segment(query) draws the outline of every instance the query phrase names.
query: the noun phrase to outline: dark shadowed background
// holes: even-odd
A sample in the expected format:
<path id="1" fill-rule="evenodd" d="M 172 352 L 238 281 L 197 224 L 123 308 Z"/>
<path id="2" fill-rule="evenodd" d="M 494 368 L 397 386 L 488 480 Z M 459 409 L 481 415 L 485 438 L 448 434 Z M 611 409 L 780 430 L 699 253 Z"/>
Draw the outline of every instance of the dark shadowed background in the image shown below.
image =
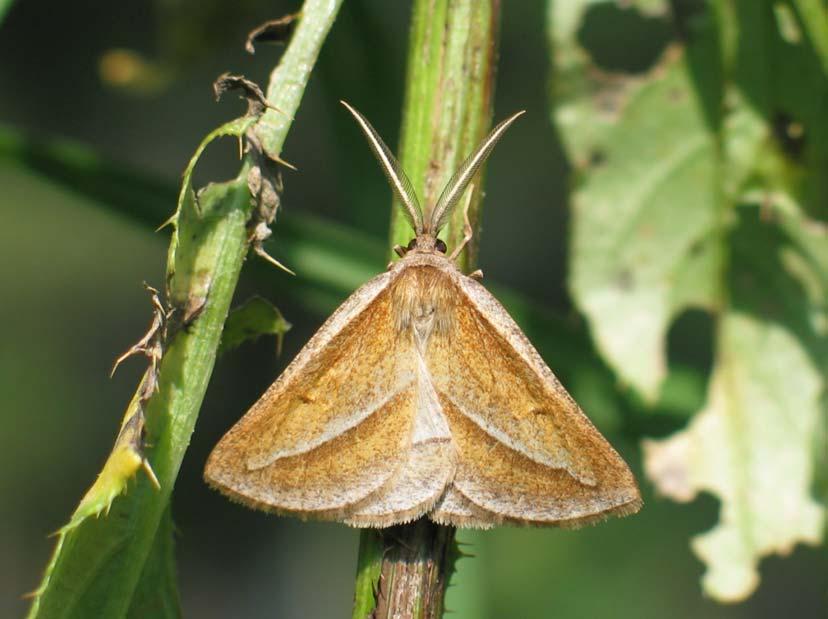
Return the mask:
<path id="1" fill-rule="evenodd" d="M 21 616 L 27 604 L 20 596 L 36 586 L 54 542 L 47 536 L 67 519 L 105 459 L 143 364 L 130 360 L 109 380 L 111 362 L 143 333 L 151 315 L 142 280 L 161 288 L 169 233 L 140 225 L 125 212 L 71 191 L 45 176 L 0 158 L 0 323 L 4 326 L 0 357 L 0 616 Z M 298 2 L 141 1 L 122 3 L 19 0 L 11 5 L 0 27 L 0 123 L 36 142 L 64 138 L 83 143 L 127 173 L 156 182 L 170 201 L 158 209 L 173 213 L 176 183 L 195 146 L 209 130 L 242 111 L 232 96 L 217 104 L 212 100 L 211 81 L 227 69 L 265 84 L 279 48 L 261 46 L 254 57 L 243 52 L 245 33 L 263 20 L 296 10 Z M 703 598 L 698 581 L 703 569 L 688 547 L 688 538 L 711 527 L 717 518 L 718 502 L 706 496 L 687 506 L 658 499 L 642 478 L 645 506 L 639 515 L 576 531 L 502 529 L 458 534 L 475 558 L 460 560 L 446 603 L 456 617 L 775 617 L 794 611 L 798 617 L 824 616 L 828 565 L 824 549 L 797 547 L 791 557 L 763 561 L 761 589 L 745 604 L 723 607 Z M 308 300 L 284 273 L 258 265 L 243 272 L 237 299 L 260 293 L 275 303 L 294 326 L 278 359 L 271 338 L 246 345 L 218 361 L 175 491 L 173 503 L 183 610 L 189 617 L 349 617 L 359 532 L 340 525 L 307 523 L 260 514 L 231 503 L 203 485 L 200 473 L 209 450 L 277 375 L 324 319 L 331 301 Z M 316 215 L 383 243 L 388 229 L 390 192 L 363 139 L 337 101 L 347 99 L 362 111 L 391 145 L 398 143 L 409 17 L 408 3 L 347 0 L 327 42 L 282 155 L 300 169 L 285 175 L 284 210 Z M 549 114 L 545 10 L 543 2 L 511 2 L 503 7 L 495 117 L 528 110 L 493 153 L 487 176 L 480 264 L 488 280 L 519 292 L 562 317 L 578 332 L 585 328 L 567 297 L 566 279 L 568 169 Z M 617 7 L 590 15 L 581 34 L 610 69 L 637 72 L 649 68 L 671 35 L 669 25 Z M 684 424 L 682 416 L 659 410 L 623 416 L 590 393 L 588 380 L 566 364 L 567 351 L 550 343 L 540 351 L 574 393 L 640 477 L 639 437 L 666 434 Z M 670 355 L 702 373 L 710 366 L 710 323 L 702 314 L 683 315 L 671 332 Z M 229 141 L 212 148 L 197 170 L 198 181 L 221 180 L 236 172 L 236 145 Z M 147 76 L 130 87 L 117 85 L 118 48 L 143 57 Z M 303 263 L 289 263 L 302 280 Z M 279 256 L 279 223 L 272 249 Z"/>

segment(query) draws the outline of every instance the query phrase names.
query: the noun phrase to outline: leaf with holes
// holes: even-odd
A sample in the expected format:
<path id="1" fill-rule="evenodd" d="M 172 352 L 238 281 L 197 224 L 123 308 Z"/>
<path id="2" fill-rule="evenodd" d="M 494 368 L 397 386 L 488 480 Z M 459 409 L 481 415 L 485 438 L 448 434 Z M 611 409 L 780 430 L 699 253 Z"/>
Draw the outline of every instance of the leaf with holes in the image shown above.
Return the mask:
<path id="1" fill-rule="evenodd" d="M 717 148 L 715 136 L 708 131 L 702 106 L 695 94 L 684 53 L 676 48 L 670 49 L 647 75 L 638 77 L 610 75 L 591 65 L 577 42 L 577 21 L 572 20 L 573 3 L 556 3 L 558 18 L 552 20 L 552 40 L 561 63 L 554 116 L 576 171 L 576 187 L 572 195 L 573 210 L 570 288 L 577 304 L 586 314 L 598 348 L 622 380 L 634 387 L 653 403 L 666 374 L 665 335 L 673 316 L 692 306 L 713 307 L 718 250 L 709 239 L 715 224 L 717 203 L 715 175 Z M 575 73 L 580 84 L 565 83 Z"/>
<path id="2" fill-rule="evenodd" d="M 705 405 L 685 430 L 665 440 L 645 443 L 645 471 L 662 493 L 682 502 L 692 500 L 700 491 L 712 492 L 721 502 L 720 524 L 693 541 L 692 548 L 708 567 L 703 583 L 706 593 L 721 601 L 743 600 L 758 585 L 757 563 L 763 555 L 788 552 L 797 542 L 819 543 L 826 510 L 812 493 L 825 429 L 825 380 L 828 358 L 828 251 L 823 171 L 828 157 L 828 127 L 821 104 L 828 92 L 822 52 L 806 37 L 792 37 L 791 27 L 814 32 L 810 19 L 828 17 L 825 9 L 802 11 L 781 20 L 778 8 L 765 3 L 707 3 L 688 18 L 673 14 L 682 36 L 646 74 L 622 75 L 603 70 L 578 42 L 587 13 L 612 2 L 552 2 L 550 28 L 556 71 L 554 116 L 575 172 L 571 288 L 577 304 L 585 312 L 598 347 L 618 376 L 653 402 L 665 378 L 665 335 L 675 315 L 690 307 L 710 309 L 715 319 L 714 363 Z"/>
<path id="3" fill-rule="evenodd" d="M 803 245 L 776 224 L 761 222 L 755 209 L 745 210 L 731 237 L 732 250 L 730 276 L 731 306 L 720 319 L 717 362 L 709 388 L 707 404 L 685 430 L 663 441 L 645 441 L 646 472 L 663 494 L 682 502 L 691 500 L 700 491 L 712 492 L 722 500 L 720 523 L 712 530 L 693 539 L 692 549 L 710 567 L 704 578 L 705 589 L 719 601 L 741 601 L 758 586 L 757 558 L 772 552 L 788 553 L 796 542 L 820 543 L 824 521 L 824 509 L 810 494 L 816 463 L 825 411 L 822 402 L 826 353 L 824 305 L 819 318 L 806 290 L 825 296 L 828 292 Z"/>

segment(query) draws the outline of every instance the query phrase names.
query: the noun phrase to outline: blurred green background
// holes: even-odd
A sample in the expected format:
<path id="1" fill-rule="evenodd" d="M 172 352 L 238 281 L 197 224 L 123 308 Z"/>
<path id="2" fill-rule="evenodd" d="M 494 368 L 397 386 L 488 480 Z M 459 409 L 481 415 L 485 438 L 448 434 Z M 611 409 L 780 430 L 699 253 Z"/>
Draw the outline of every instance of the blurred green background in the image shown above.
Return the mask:
<path id="1" fill-rule="evenodd" d="M 20 596 L 36 586 L 53 544 L 47 535 L 63 525 L 104 461 L 143 365 L 128 361 L 110 381 L 107 377 L 113 359 L 141 336 L 150 317 L 142 280 L 161 288 L 168 232 L 153 232 L 146 213 L 136 218 L 128 192 L 141 188 L 159 216 L 172 212 L 180 173 L 203 134 L 242 110 L 231 98 L 214 105 L 210 85 L 226 69 L 264 83 L 279 50 L 262 45 L 254 57 L 243 53 L 246 31 L 263 20 L 296 10 L 298 3 L 249 0 L 233 3 L 192 0 L 120 3 L 66 3 L 20 0 L 8 6 L 0 28 L 0 259 L 0 316 L 6 331 L 0 346 L 0 458 L 0 616 L 20 616 L 28 605 Z M 487 176 L 480 264 L 493 287 L 511 289 L 555 317 L 567 335 L 556 341 L 541 321 L 523 325 L 552 367 L 635 470 L 642 484 L 646 505 L 639 515 L 576 531 L 499 529 L 485 533 L 460 531 L 459 538 L 476 558 L 461 560 L 446 602 L 454 617 L 733 617 L 824 616 L 828 601 L 826 549 L 797 546 L 789 557 L 764 560 L 760 589 L 744 604 L 723 607 L 701 596 L 701 565 L 688 548 L 688 539 L 716 523 L 719 503 L 706 495 L 685 506 L 657 498 L 641 475 L 640 437 L 665 435 L 683 426 L 688 413 L 701 407 L 712 354 L 710 320 L 701 312 L 685 312 L 669 332 L 669 363 L 682 367 L 675 398 L 647 411 L 623 388 L 606 389 L 609 372 L 597 359 L 566 291 L 569 170 L 549 113 L 549 68 L 544 2 L 521 2 L 503 6 L 495 118 L 523 108 L 529 112 L 494 151 Z M 210 448 L 270 383 L 353 284 L 346 277 L 337 285 L 337 260 L 329 258 L 316 268 L 328 275 L 305 283 L 308 240 L 277 224 L 271 250 L 298 273 L 296 280 L 249 259 L 236 298 L 260 294 L 275 302 L 293 325 L 280 359 L 267 338 L 227 354 L 217 365 L 174 495 L 179 581 L 185 617 L 344 617 L 350 614 L 358 533 L 344 526 L 300 522 L 256 513 L 229 502 L 205 487 L 200 474 Z M 390 145 L 398 142 L 409 15 L 408 3 L 347 0 L 325 47 L 283 153 L 301 171 L 285 174 L 284 212 L 323 218 L 326 231 L 351 239 L 364 261 L 347 276 L 362 280 L 381 270 L 389 217 L 389 190 L 365 144 L 337 101 L 349 100 L 369 118 Z M 627 7 L 591 12 L 578 36 L 616 70 L 638 73 L 650 67 L 674 34 L 668 21 L 653 19 Z M 76 182 L 72 190 L 36 156 L 58 146 L 58 155 L 78 162 L 84 156 L 62 140 L 87 146 L 129 182 L 114 190 Z M 228 141 L 212 148 L 195 173 L 198 182 L 224 178 L 235 171 L 236 145 Z M 139 66 L 140 78 L 118 85 L 124 71 Z M 112 52 L 120 48 L 134 53 L 126 60 Z"/>

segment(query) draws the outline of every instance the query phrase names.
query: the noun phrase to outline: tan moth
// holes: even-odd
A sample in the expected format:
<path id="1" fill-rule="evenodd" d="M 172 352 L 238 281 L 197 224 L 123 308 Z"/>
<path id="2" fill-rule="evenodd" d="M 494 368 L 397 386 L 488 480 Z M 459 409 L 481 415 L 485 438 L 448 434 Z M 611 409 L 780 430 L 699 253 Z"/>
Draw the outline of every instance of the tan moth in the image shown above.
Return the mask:
<path id="1" fill-rule="evenodd" d="M 449 255 L 438 235 L 489 152 L 520 112 L 497 125 L 448 182 L 436 204 L 423 214 L 413 187 L 388 147 L 362 115 L 346 104 L 363 131 L 416 235 L 406 249 L 398 248 L 401 259 L 353 293 L 326 322 L 254 406 L 220 441 L 206 462 L 205 480 L 221 492 L 251 507 L 306 518 L 334 520 L 361 527 L 388 527 L 426 515 L 435 522 L 457 526 L 488 528 L 501 523 L 574 527 L 606 517 L 637 512 L 642 501 L 630 469 L 582 412 L 499 302 L 476 279 L 459 271 L 454 261 L 471 235 Z"/>

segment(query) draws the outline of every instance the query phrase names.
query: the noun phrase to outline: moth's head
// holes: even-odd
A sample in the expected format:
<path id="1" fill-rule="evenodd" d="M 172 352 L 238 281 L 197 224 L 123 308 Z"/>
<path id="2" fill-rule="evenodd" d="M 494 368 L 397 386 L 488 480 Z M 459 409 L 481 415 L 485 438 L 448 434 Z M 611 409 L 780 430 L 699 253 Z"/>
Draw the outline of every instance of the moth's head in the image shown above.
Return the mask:
<path id="1" fill-rule="evenodd" d="M 430 205 L 424 215 L 415 191 L 410 181 L 397 160 L 375 130 L 363 116 L 343 100 L 341 103 L 351 112 L 363 131 L 389 182 L 394 193 L 402 207 L 402 211 L 415 233 L 415 237 L 409 244 L 406 251 L 446 253 L 446 245 L 438 236 L 441 229 L 446 225 L 453 210 L 457 206 L 475 175 L 490 153 L 496 143 L 506 130 L 525 111 L 520 111 L 498 124 L 461 165 L 448 182 L 434 205 Z"/>
<path id="2" fill-rule="evenodd" d="M 441 239 L 436 237 L 429 233 L 424 232 L 411 239 L 407 246 L 403 249 L 404 253 L 438 253 L 445 254 L 447 251 L 447 244 Z"/>

